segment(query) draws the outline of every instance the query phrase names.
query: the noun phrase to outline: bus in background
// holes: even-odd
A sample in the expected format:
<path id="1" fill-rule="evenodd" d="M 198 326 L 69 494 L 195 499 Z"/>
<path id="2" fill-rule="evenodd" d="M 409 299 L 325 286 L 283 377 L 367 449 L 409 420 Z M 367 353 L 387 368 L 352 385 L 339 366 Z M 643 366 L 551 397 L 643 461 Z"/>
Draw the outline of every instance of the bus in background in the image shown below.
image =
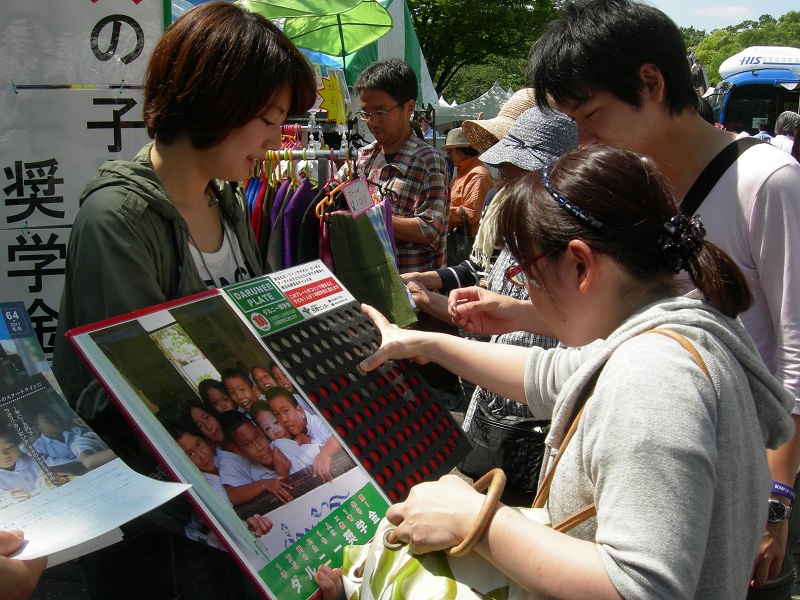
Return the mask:
<path id="1" fill-rule="evenodd" d="M 800 49 L 790 47 L 752 46 L 726 59 L 720 67 L 721 82 L 708 90 L 704 96 L 712 105 L 717 122 L 732 131 L 746 131 L 751 134 L 758 133 L 758 122 L 763 119 L 767 120 L 772 128 L 777 117 L 784 111 L 798 112 L 798 101 L 800 97 Z"/>

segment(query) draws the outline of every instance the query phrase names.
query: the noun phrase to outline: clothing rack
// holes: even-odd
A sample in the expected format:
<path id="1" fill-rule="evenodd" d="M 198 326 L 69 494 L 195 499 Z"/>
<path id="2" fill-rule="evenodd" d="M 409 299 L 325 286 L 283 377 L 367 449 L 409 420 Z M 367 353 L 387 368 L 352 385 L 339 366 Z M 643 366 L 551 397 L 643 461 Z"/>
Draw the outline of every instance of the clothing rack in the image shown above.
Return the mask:
<path id="1" fill-rule="evenodd" d="M 309 149 L 301 150 L 290 150 L 285 149 L 274 151 L 267 151 L 265 157 L 269 156 L 272 161 L 285 160 L 297 161 L 301 160 L 305 160 L 309 161 L 314 160 L 318 161 L 317 166 L 319 179 L 323 181 L 327 180 L 328 176 L 328 161 L 331 157 L 331 150 L 313 150 Z M 357 157 L 357 152 L 355 148 L 349 147 L 350 148 L 339 150 L 333 150 L 333 160 L 346 160 L 349 152 L 349 159 L 354 161 Z"/>
<path id="2" fill-rule="evenodd" d="M 267 154 L 271 154 L 272 159 L 289 160 L 318 160 L 329 159 L 331 156 L 331 150 L 313 150 L 308 149 L 304 150 L 287 150 L 267 151 Z M 348 152 L 351 160 L 357 158 L 357 151 L 353 148 L 349 148 L 345 150 L 333 150 L 333 156 L 334 160 L 346 160 Z"/>

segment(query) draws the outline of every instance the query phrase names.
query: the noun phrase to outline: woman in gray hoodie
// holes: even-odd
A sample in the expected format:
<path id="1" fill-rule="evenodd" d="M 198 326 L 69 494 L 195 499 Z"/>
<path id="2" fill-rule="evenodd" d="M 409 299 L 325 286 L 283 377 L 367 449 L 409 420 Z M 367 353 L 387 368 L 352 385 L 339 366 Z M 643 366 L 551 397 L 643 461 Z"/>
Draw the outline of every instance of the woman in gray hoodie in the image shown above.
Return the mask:
<path id="1" fill-rule="evenodd" d="M 777 447 L 791 436 L 793 398 L 769 372 L 737 317 L 752 301 L 742 273 L 723 252 L 703 239 L 705 232 L 699 218 L 678 215 L 673 197 L 651 164 L 631 152 L 596 145 L 565 156 L 511 185 L 498 222 L 498 232 L 518 263 L 506 276 L 526 286 L 538 315 L 530 329 L 560 339 L 567 348 L 549 349 L 491 345 L 439 334 L 399 330 L 371 308 L 365 308 L 382 332 L 382 347 L 360 365 L 366 372 L 392 357 L 436 362 L 506 397 L 527 403 L 536 418 L 553 417 L 547 445 L 558 449 L 580 406 L 584 412 L 552 478 L 548 507 L 554 524 L 594 502 L 597 515 L 564 534 L 529 520 L 507 506 L 497 509 L 475 550 L 532 595 L 551 598 L 744 598 L 767 515 L 771 481 L 764 449 Z M 391 507 L 386 517 L 397 526 L 396 533 L 416 554 L 451 547 L 465 540 L 484 498 L 456 476 L 414 487 L 407 501 Z M 707 375 L 686 348 L 666 335 L 643 335 L 656 328 L 672 330 L 687 338 L 707 367 Z M 698 289 L 688 296 L 676 296 L 676 272 L 687 270 Z M 337 574 L 324 567 L 317 578 L 328 597 L 337 594 Z"/>

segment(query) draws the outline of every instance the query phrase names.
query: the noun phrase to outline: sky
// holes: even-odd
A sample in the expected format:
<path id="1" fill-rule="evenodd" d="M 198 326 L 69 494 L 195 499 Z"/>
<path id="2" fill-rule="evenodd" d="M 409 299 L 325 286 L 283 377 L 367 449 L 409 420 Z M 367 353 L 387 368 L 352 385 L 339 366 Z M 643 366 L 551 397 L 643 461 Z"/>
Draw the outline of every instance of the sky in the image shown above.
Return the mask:
<path id="1" fill-rule="evenodd" d="M 746 20 L 752 20 L 757 21 L 760 15 L 769 14 L 776 18 L 791 10 L 800 11 L 800 1 L 796 0 L 643 0 L 665 12 L 678 25 L 684 27 L 692 26 L 699 30 L 705 30 L 709 34 L 712 30 L 732 25 L 736 25 Z"/>

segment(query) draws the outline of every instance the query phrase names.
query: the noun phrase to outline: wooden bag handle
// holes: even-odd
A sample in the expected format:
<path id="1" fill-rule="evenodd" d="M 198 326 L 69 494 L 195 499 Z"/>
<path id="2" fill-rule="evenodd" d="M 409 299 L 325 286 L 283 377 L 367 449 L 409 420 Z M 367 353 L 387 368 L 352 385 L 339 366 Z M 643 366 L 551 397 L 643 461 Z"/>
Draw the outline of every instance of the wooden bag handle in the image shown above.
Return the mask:
<path id="1" fill-rule="evenodd" d="M 506 481 L 506 476 L 502 469 L 494 468 L 471 485 L 478 493 L 487 490 L 486 497 L 469 533 L 460 544 L 447 550 L 448 554 L 455 557 L 463 556 L 473 550 L 484 534 L 493 516 L 499 499 L 502 494 Z M 383 544 L 390 549 L 397 549 L 404 543 L 396 536 L 396 528 L 387 532 Z"/>

